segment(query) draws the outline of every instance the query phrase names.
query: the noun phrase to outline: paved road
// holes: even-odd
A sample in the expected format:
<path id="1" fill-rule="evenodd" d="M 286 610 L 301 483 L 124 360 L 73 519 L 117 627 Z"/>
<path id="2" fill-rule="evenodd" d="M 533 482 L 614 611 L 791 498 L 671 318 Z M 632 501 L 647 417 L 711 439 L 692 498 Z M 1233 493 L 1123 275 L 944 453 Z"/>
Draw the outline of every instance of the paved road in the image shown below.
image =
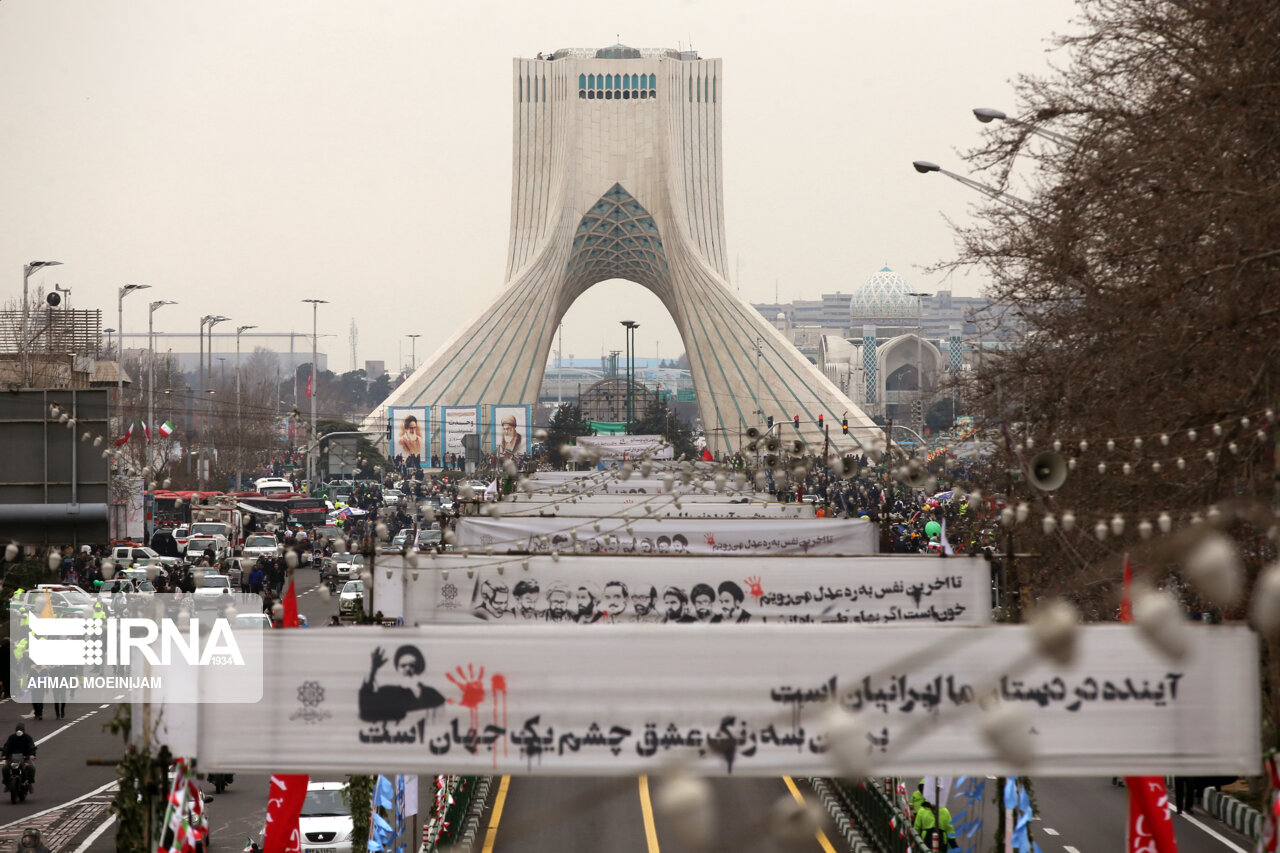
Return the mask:
<path id="1" fill-rule="evenodd" d="M 1034 783 L 1041 814 L 1033 832 L 1044 853 L 1092 853 L 1123 846 L 1127 820 L 1127 789 L 1112 785 L 1108 779 L 1042 778 Z M 1246 853 L 1253 850 L 1253 843 L 1197 809 L 1191 816 L 1174 814 L 1173 818 L 1179 853 Z"/>
<path id="2" fill-rule="evenodd" d="M 603 778 L 509 777 L 491 797 L 491 807 L 482 824 L 479 850 L 495 853 L 555 853 L 566 850 L 607 850 L 611 853 L 653 853 L 684 850 L 652 806 L 658 782 L 643 778 Z M 770 809 L 779 798 L 795 799 L 784 779 L 710 779 L 717 817 L 718 849 L 767 853 L 807 851 L 832 853 L 846 849 L 842 839 L 835 836 L 811 837 L 797 846 L 786 847 L 769 835 L 767 825 Z M 813 792 L 797 784 L 798 795 L 820 805 Z"/>
<path id="3" fill-rule="evenodd" d="M 0 705 L 0 733 L 7 737 L 20 721 L 27 723 L 27 730 L 37 742 L 37 785 L 25 803 L 11 804 L 7 795 L 0 800 L 0 851 L 14 847 L 23 829 L 33 826 L 41 830 L 52 850 L 75 849 L 66 845 L 106 819 L 115 773 L 114 767 L 86 766 L 86 758 L 117 758 L 122 752 L 122 739 L 102 730 L 114 714 L 114 706 L 90 705 L 68 705 L 66 720 L 53 719 L 51 704 L 46 704 L 44 720 L 24 719 L 22 715 L 31 712 L 33 706 L 5 700 Z"/>

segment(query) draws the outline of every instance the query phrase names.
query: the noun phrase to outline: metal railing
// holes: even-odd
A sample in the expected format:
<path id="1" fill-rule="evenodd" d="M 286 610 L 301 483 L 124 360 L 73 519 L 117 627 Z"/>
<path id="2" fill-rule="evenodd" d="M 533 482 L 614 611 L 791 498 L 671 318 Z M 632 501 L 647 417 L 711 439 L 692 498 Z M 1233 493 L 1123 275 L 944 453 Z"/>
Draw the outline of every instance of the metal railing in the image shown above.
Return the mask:
<path id="1" fill-rule="evenodd" d="M 887 778 L 857 780 L 831 779 L 833 789 L 858 820 L 864 838 L 882 853 L 937 853 L 936 849 L 931 851 L 914 831 L 910 816 L 896 806 L 894 800 L 898 792 L 897 779 Z"/>

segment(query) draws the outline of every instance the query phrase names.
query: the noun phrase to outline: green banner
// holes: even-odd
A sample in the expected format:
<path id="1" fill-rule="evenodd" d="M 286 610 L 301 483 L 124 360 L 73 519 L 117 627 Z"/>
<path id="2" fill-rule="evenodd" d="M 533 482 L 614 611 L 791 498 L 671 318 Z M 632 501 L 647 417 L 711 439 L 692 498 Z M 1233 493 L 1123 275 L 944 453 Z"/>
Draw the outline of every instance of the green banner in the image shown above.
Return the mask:
<path id="1" fill-rule="evenodd" d="M 589 425 L 597 435 L 616 435 L 625 434 L 626 430 L 626 422 L 604 422 L 588 421 Z"/>

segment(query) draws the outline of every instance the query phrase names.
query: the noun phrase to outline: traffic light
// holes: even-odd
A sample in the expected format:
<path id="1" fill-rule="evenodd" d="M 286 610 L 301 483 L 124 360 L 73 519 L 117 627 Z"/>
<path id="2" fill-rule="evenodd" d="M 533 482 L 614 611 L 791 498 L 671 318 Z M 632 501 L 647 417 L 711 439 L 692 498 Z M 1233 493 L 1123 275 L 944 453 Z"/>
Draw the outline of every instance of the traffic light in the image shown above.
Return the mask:
<path id="1" fill-rule="evenodd" d="M 912 401 L 912 413 L 913 421 L 918 422 L 922 420 L 923 410 L 922 401 L 918 400 Z"/>
<path id="2" fill-rule="evenodd" d="M 848 420 L 845 416 L 842 420 L 842 432 L 847 435 L 849 430 L 848 424 Z"/>
<path id="3" fill-rule="evenodd" d="M 824 428 L 824 418 L 823 414 L 818 414 L 818 423 L 819 429 L 821 432 Z"/>
<path id="4" fill-rule="evenodd" d="M 793 421 L 794 419 L 794 425 L 796 430 L 799 430 L 800 426 L 800 419 L 798 415 L 795 415 Z"/>
<path id="5" fill-rule="evenodd" d="M 774 418 L 771 414 L 767 418 L 767 424 L 768 428 L 772 428 L 774 425 Z"/>

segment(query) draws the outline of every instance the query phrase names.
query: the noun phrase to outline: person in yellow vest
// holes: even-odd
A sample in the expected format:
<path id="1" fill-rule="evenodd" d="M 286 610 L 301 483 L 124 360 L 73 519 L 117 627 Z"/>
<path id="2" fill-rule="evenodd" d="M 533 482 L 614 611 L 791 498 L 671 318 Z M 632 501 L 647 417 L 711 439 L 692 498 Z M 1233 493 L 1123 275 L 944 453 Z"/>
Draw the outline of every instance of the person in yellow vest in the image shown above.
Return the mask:
<path id="1" fill-rule="evenodd" d="M 942 835 L 941 845 L 942 849 L 955 849 L 959 847 L 956 837 L 957 833 L 953 824 L 951 815 L 948 808 L 943 806 L 938 808 L 937 813 L 937 825 Z"/>
<path id="2" fill-rule="evenodd" d="M 924 783 L 922 780 L 918 785 L 916 790 L 912 792 L 909 799 L 909 803 L 913 814 L 919 809 L 924 800 Z"/>
<path id="3" fill-rule="evenodd" d="M 915 817 L 913 823 L 913 827 L 922 838 L 925 838 L 925 833 L 929 831 L 937 829 L 937 819 L 930 802 L 922 799 L 915 811 Z"/>

